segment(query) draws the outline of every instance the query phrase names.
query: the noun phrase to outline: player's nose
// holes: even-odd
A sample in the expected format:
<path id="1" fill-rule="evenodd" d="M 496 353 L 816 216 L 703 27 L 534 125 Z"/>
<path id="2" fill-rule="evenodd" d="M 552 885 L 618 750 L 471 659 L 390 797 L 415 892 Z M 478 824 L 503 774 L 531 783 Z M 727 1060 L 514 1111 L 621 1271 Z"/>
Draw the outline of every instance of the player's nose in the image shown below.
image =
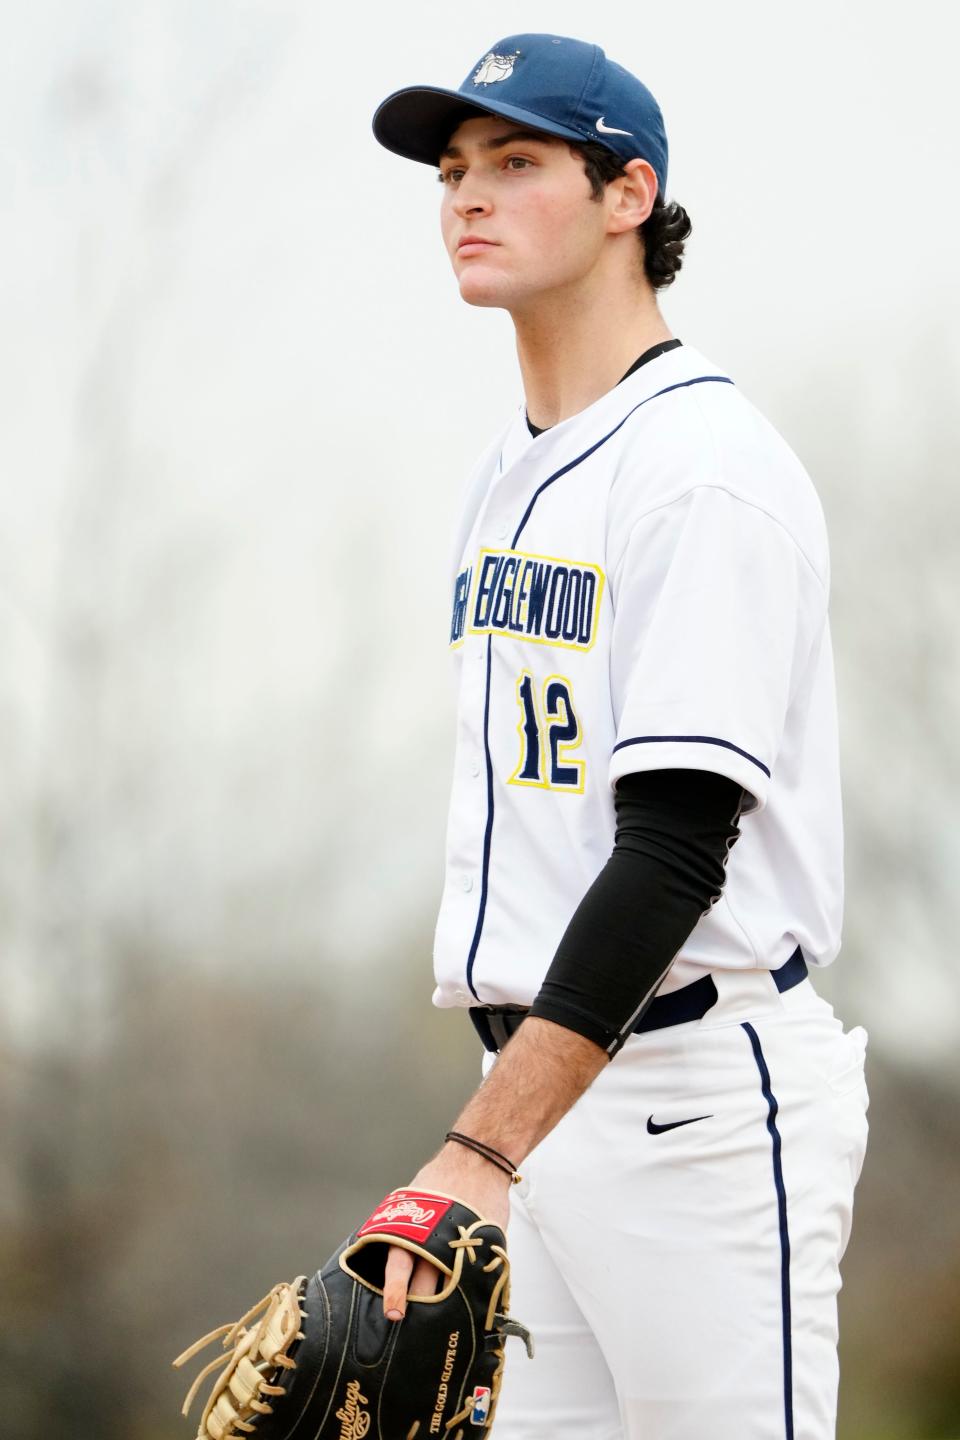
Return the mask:
<path id="1" fill-rule="evenodd" d="M 464 176 L 457 189 L 453 204 L 454 211 L 462 220 L 488 214 L 492 211 L 492 202 L 478 180 L 471 181 L 470 176 Z"/>

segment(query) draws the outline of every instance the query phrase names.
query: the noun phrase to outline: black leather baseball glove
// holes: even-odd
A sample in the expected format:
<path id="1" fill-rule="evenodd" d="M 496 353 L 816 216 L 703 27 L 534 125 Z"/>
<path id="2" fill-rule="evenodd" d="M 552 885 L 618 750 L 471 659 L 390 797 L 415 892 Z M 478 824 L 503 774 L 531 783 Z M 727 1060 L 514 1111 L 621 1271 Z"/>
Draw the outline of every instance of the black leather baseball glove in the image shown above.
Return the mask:
<path id="1" fill-rule="evenodd" d="M 198 1375 L 183 1406 L 186 1415 L 205 1378 L 220 1368 L 198 1424 L 197 1440 L 227 1440 L 252 1433 L 259 1440 L 405 1440 L 463 1440 L 464 1436 L 483 1436 L 492 1423 L 503 1370 L 505 1337 L 518 1334 L 533 1354 L 529 1332 L 508 1316 L 509 1268 L 503 1231 L 461 1202 L 446 1195 L 400 1190 L 392 1192 L 310 1281 L 303 1277 L 276 1287 L 235 1324 L 226 1325 L 199 1340 L 172 1363 L 179 1367 L 219 1337 L 228 1356 L 219 1356 Z M 431 1261 L 441 1273 L 442 1285 L 435 1296 L 410 1296 L 406 1317 L 397 1323 L 383 1317 L 382 1290 L 387 1250 L 395 1244 Z"/>

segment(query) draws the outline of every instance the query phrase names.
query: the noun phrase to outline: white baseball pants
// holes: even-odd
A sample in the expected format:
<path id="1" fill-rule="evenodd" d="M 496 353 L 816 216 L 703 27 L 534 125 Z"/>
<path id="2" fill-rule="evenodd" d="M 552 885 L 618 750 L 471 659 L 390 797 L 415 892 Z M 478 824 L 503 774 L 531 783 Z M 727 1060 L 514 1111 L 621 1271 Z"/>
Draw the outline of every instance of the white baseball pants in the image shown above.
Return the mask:
<path id="1" fill-rule="evenodd" d="M 840 1284 L 839 1265 L 850 1231 L 853 1194 L 866 1147 L 865 1031 L 847 1033 L 808 980 L 781 996 L 765 971 L 717 973 L 719 1000 L 705 1019 L 634 1037 L 523 1166 L 524 1181 L 515 1187 L 508 1242 L 512 1263 L 512 1313 L 533 1331 L 537 1356 L 529 1362 L 517 1342 L 508 1342 L 505 1378 L 495 1424 L 500 1440 L 834 1440 L 838 1372 L 836 1299 Z"/>

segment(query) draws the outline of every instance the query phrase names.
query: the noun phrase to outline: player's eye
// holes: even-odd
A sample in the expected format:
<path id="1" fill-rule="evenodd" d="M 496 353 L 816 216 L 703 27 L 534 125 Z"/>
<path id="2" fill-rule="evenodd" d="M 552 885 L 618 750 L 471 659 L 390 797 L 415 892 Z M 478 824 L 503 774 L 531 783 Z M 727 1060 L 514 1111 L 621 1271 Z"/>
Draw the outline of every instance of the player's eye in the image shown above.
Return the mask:
<path id="1" fill-rule="evenodd" d="M 448 169 L 439 171 L 437 178 L 441 184 L 457 184 L 464 174 L 463 168 L 451 167 Z"/>
<path id="2" fill-rule="evenodd" d="M 529 158 L 517 155 L 513 155 L 506 158 L 506 165 L 508 169 L 515 170 L 519 170 L 531 167 L 533 163 Z"/>

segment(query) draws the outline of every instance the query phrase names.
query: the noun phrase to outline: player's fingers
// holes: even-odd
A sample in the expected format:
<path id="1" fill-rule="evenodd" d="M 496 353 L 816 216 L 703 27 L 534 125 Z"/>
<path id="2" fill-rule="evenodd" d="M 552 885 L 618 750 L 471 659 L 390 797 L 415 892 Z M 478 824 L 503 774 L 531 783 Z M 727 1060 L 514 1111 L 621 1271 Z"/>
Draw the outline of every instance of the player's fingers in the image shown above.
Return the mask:
<path id="1" fill-rule="evenodd" d="M 441 1274 L 439 1269 L 428 1261 L 421 1258 L 416 1262 L 408 1288 L 408 1294 L 423 1296 L 433 1295 L 438 1291 Z"/>
<path id="2" fill-rule="evenodd" d="M 414 1257 L 406 1249 L 390 1246 L 385 1267 L 383 1306 L 386 1318 L 393 1320 L 401 1320 L 406 1313 L 407 1290 L 409 1281 L 414 1268 Z"/>

